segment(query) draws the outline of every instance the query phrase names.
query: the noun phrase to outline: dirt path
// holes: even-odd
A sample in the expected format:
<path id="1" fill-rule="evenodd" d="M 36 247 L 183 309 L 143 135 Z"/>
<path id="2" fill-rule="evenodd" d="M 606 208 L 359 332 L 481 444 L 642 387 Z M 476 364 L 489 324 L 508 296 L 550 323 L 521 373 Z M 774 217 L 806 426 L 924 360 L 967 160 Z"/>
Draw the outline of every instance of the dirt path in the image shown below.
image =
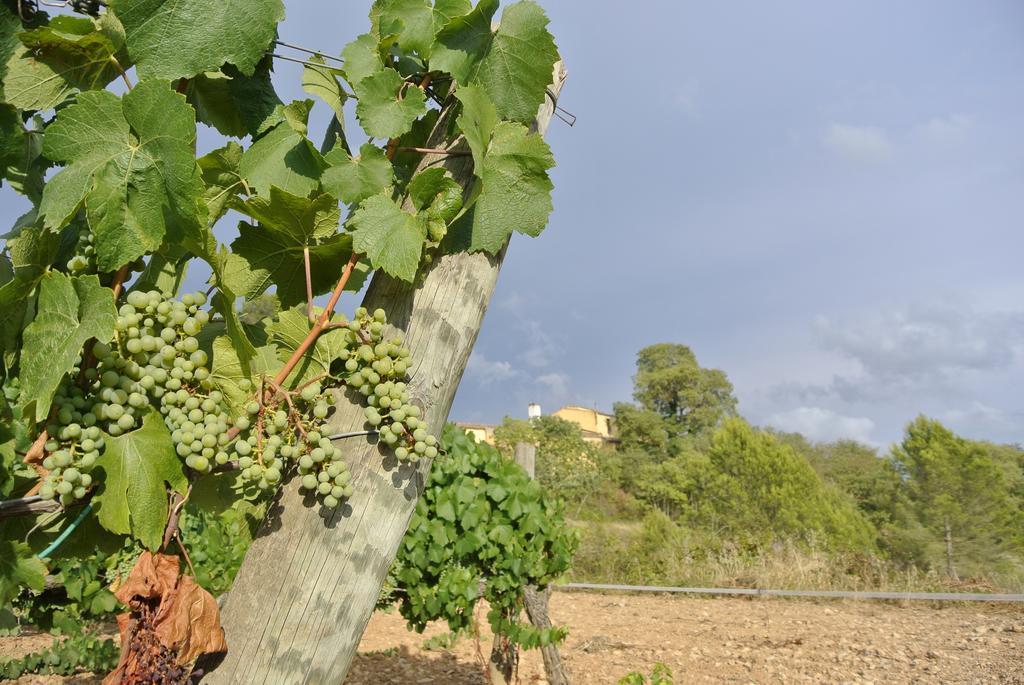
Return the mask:
<path id="1" fill-rule="evenodd" d="M 656 661 L 670 665 L 677 683 L 1024 683 L 1024 609 L 1018 605 L 936 605 L 764 599 L 698 599 L 667 596 L 556 593 L 551 600 L 552 619 L 570 625 L 570 635 L 561 651 L 576 685 L 613 683 L 632 670 L 648 671 Z M 466 638 L 447 651 L 422 649 L 425 638 L 445 633 L 444 626 L 434 626 L 421 636 L 408 631 L 399 615 L 376 613 L 361 642 L 360 651 L 346 684 L 350 685 L 389 683 L 446 683 L 464 685 L 483 683 L 474 641 Z M 543 683 L 543 666 L 538 652 L 524 654 L 519 673 L 521 683 Z M 488 633 L 479 645 L 486 659 L 491 641 Z"/>
<path id="2" fill-rule="evenodd" d="M 552 619 L 570 626 L 570 636 L 561 651 L 576 685 L 613 684 L 632 669 L 648 671 L 658 660 L 671 666 L 677 684 L 704 683 L 911 683 L 1024 684 L 1024 608 L 1019 605 L 941 605 L 763 599 L 699 599 L 670 596 L 554 593 L 551 608 Z M 360 645 L 347 685 L 415 684 L 482 685 L 476 641 L 464 638 L 449 650 L 424 650 L 425 639 L 446 633 L 445 626 L 435 625 L 422 635 L 409 632 L 399 614 L 375 613 Z M 0 638 L 0 655 L 14 656 L 49 644 L 48 636 L 29 638 Z M 522 684 L 544 683 L 540 653 L 526 652 L 518 672 Z M 79 677 L 74 679 L 34 676 L 18 680 L 19 685 L 98 684 L 100 678 Z M 484 659 L 490 652 L 490 633 L 484 635 L 479 646 Z"/>

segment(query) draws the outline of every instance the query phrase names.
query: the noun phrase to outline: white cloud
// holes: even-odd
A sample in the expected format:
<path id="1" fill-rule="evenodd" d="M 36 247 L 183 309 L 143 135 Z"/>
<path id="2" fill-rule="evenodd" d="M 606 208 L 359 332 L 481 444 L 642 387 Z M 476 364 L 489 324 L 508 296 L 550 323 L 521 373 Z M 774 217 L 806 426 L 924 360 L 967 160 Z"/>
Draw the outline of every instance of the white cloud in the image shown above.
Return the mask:
<path id="1" fill-rule="evenodd" d="M 825 408 L 804 406 L 775 414 L 769 417 L 766 422 L 777 429 L 788 432 L 798 432 L 813 441 L 833 441 L 839 439 L 851 439 L 868 444 L 875 444 L 871 436 L 876 424 L 870 418 L 845 416 Z"/>
<path id="2" fill-rule="evenodd" d="M 954 114 L 944 117 L 935 117 L 915 127 L 914 134 L 927 142 L 942 145 L 956 144 L 965 141 L 973 124 L 972 120 L 969 116 L 961 114 Z"/>
<path id="3" fill-rule="evenodd" d="M 998 431 L 1011 430 L 1018 428 L 1023 420 L 1020 412 L 1008 412 L 975 400 L 968 407 L 951 409 L 940 415 L 941 420 L 950 424 L 959 429 L 990 431 L 994 429 Z"/>
<path id="4" fill-rule="evenodd" d="M 1004 371 L 1014 365 L 1024 343 L 1024 312 L 988 312 L 953 303 L 916 304 L 902 311 L 890 311 L 842 321 L 821 319 L 817 326 L 825 348 L 856 362 L 860 370 L 857 374 L 839 375 L 833 379 L 830 390 L 844 399 L 852 401 L 888 396 L 909 390 L 919 391 L 946 386 L 971 373 Z"/>
<path id="5" fill-rule="evenodd" d="M 874 162 L 883 161 L 890 158 L 893 152 L 893 146 L 884 130 L 878 127 L 866 126 L 854 126 L 834 123 L 829 126 L 822 138 L 822 144 L 832 152 L 848 160 L 858 162 Z"/>
<path id="6" fill-rule="evenodd" d="M 466 371 L 467 375 L 481 385 L 489 385 L 496 382 L 506 381 L 518 375 L 518 373 L 509 362 L 503 361 L 490 360 L 481 352 L 473 351 L 467 364 Z"/>
<path id="7" fill-rule="evenodd" d="M 549 402 L 558 402 L 563 401 L 569 394 L 568 390 L 570 379 L 565 373 L 552 372 L 537 377 L 535 382 L 547 388 Z"/>
<path id="8" fill-rule="evenodd" d="M 520 326 L 524 336 L 524 345 L 520 357 L 527 365 L 536 368 L 541 368 L 551 365 L 553 358 L 562 350 L 559 346 L 538 321 L 523 319 Z"/>

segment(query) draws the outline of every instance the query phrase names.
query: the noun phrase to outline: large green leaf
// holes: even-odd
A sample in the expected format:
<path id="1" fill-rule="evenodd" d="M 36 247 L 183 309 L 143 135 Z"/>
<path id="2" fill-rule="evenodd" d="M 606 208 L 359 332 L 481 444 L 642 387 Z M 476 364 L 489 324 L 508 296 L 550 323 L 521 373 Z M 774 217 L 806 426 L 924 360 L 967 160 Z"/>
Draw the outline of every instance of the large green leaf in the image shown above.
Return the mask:
<path id="1" fill-rule="evenodd" d="M 332 362 L 337 359 L 347 345 L 345 331 L 335 330 L 320 335 L 313 346 L 309 349 L 285 381 L 285 387 L 294 387 L 307 380 L 328 373 Z M 286 362 L 307 337 L 312 327 L 303 305 L 281 312 L 277 320 L 269 325 L 267 329 L 281 362 Z"/>
<path id="2" fill-rule="evenodd" d="M 41 560 L 35 557 L 28 545 L 20 541 L 5 539 L 0 539 L 0 607 L 6 607 L 12 599 L 18 595 L 22 587 L 28 587 L 38 592 L 43 590 L 45 583 L 46 567 Z"/>
<path id="3" fill-rule="evenodd" d="M 39 210 L 48 229 L 59 229 L 65 225 L 84 203 L 96 239 L 97 261 L 100 271 L 112 271 L 159 246 L 170 233 L 192 230 L 199 222 L 199 198 L 204 189 L 195 157 L 195 111 L 164 81 L 142 82 L 121 99 L 107 91 L 81 93 L 76 104 L 64 109 L 47 129 L 44 146 L 46 157 L 69 164 L 46 185 Z"/>
<path id="4" fill-rule="evenodd" d="M 105 343 L 113 338 L 116 315 L 112 290 L 101 285 L 97 276 L 70 277 L 54 270 L 42 278 L 36 317 L 24 332 L 24 343 L 21 360 L 22 404 L 26 409 L 34 410 L 35 421 L 43 421 L 49 412 L 53 395 L 63 376 L 71 370 L 86 341 L 93 338 Z"/>
<path id="5" fill-rule="evenodd" d="M 211 369 L 211 379 L 224 395 L 232 417 L 242 414 L 245 406 L 254 396 L 258 377 L 262 375 L 273 376 L 282 364 L 277 355 L 277 348 L 271 344 L 255 348 L 254 353 L 248 357 L 243 356 L 229 336 L 220 336 L 213 341 L 213 365 Z"/>
<path id="6" fill-rule="evenodd" d="M 424 58 L 428 58 L 434 41 L 435 27 L 435 15 L 430 0 L 377 0 L 371 11 L 371 17 L 380 35 L 395 35 L 404 52 L 415 52 Z"/>
<path id="7" fill-rule="evenodd" d="M 304 252 L 308 248 L 310 256 L 312 289 L 314 295 L 328 291 L 339 277 L 352 251 L 352 237 L 337 232 L 341 215 L 336 200 L 330 195 L 322 194 L 312 199 L 291 194 L 271 186 L 269 198 L 258 196 L 236 204 L 236 208 L 259 222 L 257 227 L 243 222 L 239 226 L 239 235 L 232 243 L 233 252 L 227 260 L 224 277 L 227 286 L 235 293 L 248 299 L 257 297 L 273 285 L 283 306 L 287 307 L 306 299 Z M 350 281 L 349 289 L 358 289 L 359 283 Z"/>
<path id="8" fill-rule="evenodd" d="M 310 63 L 303 68 L 302 83 L 303 90 L 309 94 L 322 99 L 334 112 L 338 121 L 344 123 L 344 115 L 343 106 L 348 97 L 338 80 L 340 70 L 326 66 L 325 60 L 317 54 L 308 58 Z M 311 64 L 321 65 L 323 66 L 311 66 Z"/>
<path id="9" fill-rule="evenodd" d="M 343 71 L 350 86 L 355 88 L 357 84 L 365 78 L 382 70 L 384 66 L 381 50 L 381 42 L 379 38 L 371 34 L 362 34 L 342 49 L 343 65 Z"/>
<path id="10" fill-rule="evenodd" d="M 90 90 L 102 88 L 119 75 L 122 68 L 117 58 L 120 47 L 90 19 L 68 16 L 59 16 L 52 19 L 48 25 L 19 34 L 24 47 L 7 61 L 3 92 L 6 101 L 24 110 L 43 110 L 50 109 L 61 103 L 75 90 Z"/>
<path id="11" fill-rule="evenodd" d="M 421 259 L 426 229 L 420 218 L 405 211 L 385 191 L 363 201 L 349 220 L 353 236 L 354 250 L 367 255 L 373 268 L 382 270 L 392 276 L 410 282 L 414 279 Z"/>
<path id="12" fill-rule="evenodd" d="M 120 436 L 105 438 L 106 447 L 96 464 L 104 470 L 103 486 L 92 501 L 98 506 L 98 519 L 102 526 L 113 533 L 131 535 L 152 551 L 160 546 L 168 515 L 168 487 L 184 495 L 188 482 L 168 431 L 161 416 L 154 409 L 144 416 L 141 428 Z"/>
<path id="13" fill-rule="evenodd" d="M 239 163 L 239 170 L 250 186 L 262 195 L 268 195 L 272 185 L 295 195 L 306 196 L 317 187 L 321 174 L 327 165 L 320 153 L 306 136 L 308 116 L 313 100 L 294 102 L 280 109 L 283 120 L 256 140 L 244 153 Z"/>
<path id="14" fill-rule="evenodd" d="M 485 156 L 490 144 L 491 137 L 499 121 L 497 111 L 494 104 L 481 86 L 467 85 L 459 88 L 456 92 L 456 96 L 462 105 L 462 111 L 457 119 L 457 124 L 464 135 L 472 153 L 475 169 L 478 175 L 483 168 Z"/>
<path id="15" fill-rule="evenodd" d="M 407 84 L 398 72 L 392 69 L 385 69 L 364 78 L 354 88 L 359 99 L 356 108 L 356 115 L 365 131 L 372 137 L 383 138 L 395 138 L 410 130 L 414 121 L 427 112 L 425 96 L 422 90 L 412 85 Z"/>
<path id="16" fill-rule="evenodd" d="M 6 246 L 11 258 L 10 262 L 2 261 L 5 270 L 9 270 L 0 281 L 0 352 L 7 353 L 17 350 L 22 327 L 29 308 L 30 299 L 39 280 L 53 262 L 58 250 L 59 236 L 35 226 L 36 214 L 34 209 L 19 219 L 11 233 L 6 235 Z"/>
<path id="17" fill-rule="evenodd" d="M 346 151 L 340 148 L 333 149 L 325 158 L 331 166 L 324 171 L 321 182 L 325 190 L 348 204 L 354 204 L 391 187 L 393 183 L 393 168 L 382 149 L 370 143 L 362 145 L 359 157 L 350 157 Z"/>
<path id="18" fill-rule="evenodd" d="M 558 58 L 557 48 L 547 28 L 548 20 L 542 9 L 531 0 L 523 0 L 505 8 L 497 31 L 491 32 L 491 21 L 498 5 L 497 0 L 482 0 L 473 11 L 448 23 L 438 35 L 431 59 L 431 68 L 449 72 L 460 84 L 478 84 L 484 89 L 494 103 L 501 118 L 531 123 L 545 96 L 545 90 L 552 80 L 553 67 Z"/>
<path id="19" fill-rule="evenodd" d="M 252 75 L 246 76 L 229 66 L 222 71 L 203 73 L 189 79 L 186 97 L 196 111 L 197 120 L 212 126 L 225 135 L 241 138 L 247 135 L 255 135 L 267 128 L 281 118 L 274 114 L 278 106 L 282 104 L 271 82 L 269 67 L 261 65 Z"/>
<path id="20" fill-rule="evenodd" d="M 125 28 L 128 52 L 144 78 L 176 79 L 218 70 L 225 64 L 235 65 L 244 75 L 251 75 L 274 39 L 277 25 L 285 16 L 283 0 L 113 0 L 112 8 Z"/>
<path id="21" fill-rule="evenodd" d="M 497 254 L 513 231 L 537 237 L 543 230 L 552 210 L 551 193 L 553 186 L 547 172 L 555 163 L 547 144 L 539 134 L 530 134 L 525 126 L 512 122 L 501 122 L 495 127 L 490 148 L 483 161 L 483 167 L 476 170 L 481 188 L 475 203 L 457 224 L 455 233 L 463 248 Z"/>

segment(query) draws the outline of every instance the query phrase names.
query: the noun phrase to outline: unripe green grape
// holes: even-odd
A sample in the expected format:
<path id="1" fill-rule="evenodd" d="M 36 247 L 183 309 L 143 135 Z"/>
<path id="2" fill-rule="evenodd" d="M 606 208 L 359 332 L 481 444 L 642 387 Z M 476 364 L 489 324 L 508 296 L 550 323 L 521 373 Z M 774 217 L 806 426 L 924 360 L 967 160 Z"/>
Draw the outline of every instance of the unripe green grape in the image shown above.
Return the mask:
<path id="1" fill-rule="evenodd" d="M 432 446 L 427 446 L 425 449 L 423 454 L 428 458 L 433 458 L 437 456 L 438 452 L 437 448 Z"/>
<path id="2" fill-rule="evenodd" d="M 317 489 L 318 485 L 317 479 L 313 474 L 308 474 L 303 477 L 301 483 L 303 489 L 308 490 L 312 490 Z"/>
<path id="3" fill-rule="evenodd" d="M 53 486 L 47 483 L 41 486 L 38 495 L 44 500 L 50 500 L 54 499 L 56 493 Z"/>
<path id="4" fill-rule="evenodd" d="M 318 443 L 323 437 L 319 431 L 315 430 L 312 430 L 307 433 L 307 437 L 309 442 L 314 444 Z"/>
<path id="5" fill-rule="evenodd" d="M 409 457 L 409 452 L 407 448 L 403 446 L 395 447 L 395 456 L 400 460 L 405 460 Z"/>
<path id="6" fill-rule="evenodd" d="M 300 468 L 306 470 L 311 469 L 314 465 L 314 460 L 308 455 L 302 455 L 298 461 Z"/>
<path id="7" fill-rule="evenodd" d="M 63 480 L 56 485 L 56 490 L 58 494 L 63 495 L 67 495 L 72 493 L 74 489 L 73 484 L 67 481 Z"/>
<path id="8" fill-rule="evenodd" d="M 235 446 L 235 450 L 240 456 L 245 456 L 251 453 L 252 447 L 248 442 L 240 440 L 236 442 Z"/>
<path id="9" fill-rule="evenodd" d="M 425 440 L 425 441 L 428 446 L 434 446 L 437 444 L 437 440 L 435 436 L 431 435 L 428 435 Z"/>
<path id="10" fill-rule="evenodd" d="M 319 482 L 317 489 L 318 493 L 322 495 L 328 495 L 331 491 L 333 487 L 329 482 Z"/>
<path id="11" fill-rule="evenodd" d="M 339 500 L 331 495 L 326 495 L 322 501 L 322 503 L 326 508 L 330 509 L 334 509 L 340 504 Z"/>
<path id="12" fill-rule="evenodd" d="M 340 486 L 335 486 L 331 488 L 330 496 L 335 499 L 340 499 L 344 494 L 344 488 Z"/>

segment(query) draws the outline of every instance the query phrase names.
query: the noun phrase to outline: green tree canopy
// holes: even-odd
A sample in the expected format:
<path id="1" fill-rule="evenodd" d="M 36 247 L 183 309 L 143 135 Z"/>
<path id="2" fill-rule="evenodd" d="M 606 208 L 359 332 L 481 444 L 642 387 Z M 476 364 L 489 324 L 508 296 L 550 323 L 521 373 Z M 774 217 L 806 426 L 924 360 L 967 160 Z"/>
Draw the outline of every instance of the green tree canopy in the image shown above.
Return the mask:
<path id="1" fill-rule="evenodd" d="M 756 430 L 740 418 L 728 418 L 712 436 L 705 462 L 693 459 L 692 464 L 707 471 L 689 476 L 692 481 L 700 484 L 700 490 L 691 499 L 691 518 L 739 540 L 758 544 L 777 539 L 804 540 L 835 548 L 871 549 L 874 534 L 870 525 L 847 497 L 821 480 L 806 460 L 768 433 Z"/>
<path id="2" fill-rule="evenodd" d="M 529 421 L 507 418 L 495 431 L 495 442 L 500 451 L 510 458 L 517 443 L 526 442 L 537 446 L 536 461 L 536 478 L 547 491 L 562 498 L 582 502 L 593 490 L 600 478 L 596 448 L 585 441 L 578 425 L 554 416 L 542 416 Z"/>
<path id="3" fill-rule="evenodd" d="M 931 561 L 938 565 L 943 554 L 946 571 L 955 576 L 963 560 L 986 561 L 986 565 L 997 563 L 1000 556 L 1018 544 L 1021 519 L 1019 506 L 1013 501 L 1004 470 L 999 467 L 985 444 L 963 439 L 935 420 L 920 416 L 908 424 L 903 441 L 892 450 L 892 459 L 903 479 L 903 488 L 913 513 L 922 526 L 934 536 L 935 544 L 931 545 Z"/>
<path id="4" fill-rule="evenodd" d="M 731 384 L 722 370 L 702 368 L 690 348 L 681 344 L 660 343 L 641 349 L 637 357 L 637 373 L 634 377 L 634 397 L 642 409 L 659 414 L 667 421 L 673 435 L 694 436 L 714 428 L 724 418 L 735 414 L 736 402 Z"/>

